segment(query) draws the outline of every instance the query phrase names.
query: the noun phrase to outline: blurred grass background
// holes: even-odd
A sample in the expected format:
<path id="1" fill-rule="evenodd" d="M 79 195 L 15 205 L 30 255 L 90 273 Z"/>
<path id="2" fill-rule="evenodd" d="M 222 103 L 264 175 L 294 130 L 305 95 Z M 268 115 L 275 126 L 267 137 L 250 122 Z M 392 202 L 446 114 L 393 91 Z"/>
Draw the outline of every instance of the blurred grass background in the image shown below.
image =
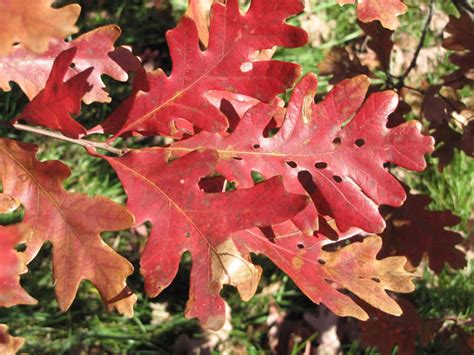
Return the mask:
<path id="1" fill-rule="evenodd" d="M 8 324 L 12 333 L 26 338 L 26 344 L 22 350 L 27 353 L 84 354 L 88 353 L 107 354 L 131 353 L 136 354 L 187 353 L 200 342 L 208 342 L 209 335 L 203 332 L 196 321 L 183 319 L 183 310 L 188 296 L 190 260 L 189 256 L 185 257 L 177 277 L 171 286 L 156 299 L 149 299 L 144 294 L 143 281 L 138 272 L 138 254 L 146 239 L 138 231 L 103 234 L 104 238 L 134 264 L 136 271 L 129 282 L 139 297 L 132 320 L 107 312 L 93 286 L 87 282 L 82 283 L 77 297 L 68 313 L 60 312 L 54 297 L 50 263 L 50 248 L 46 247 L 30 266 L 30 272 L 22 277 L 22 283 L 28 292 L 40 301 L 36 306 L 21 306 L 0 310 L 0 323 Z M 259 257 L 255 259 L 265 267 L 258 295 L 244 304 L 233 289 L 225 288 L 224 293 L 232 310 L 231 317 L 232 330 L 222 337 L 221 345 L 208 352 L 217 354 L 228 348 L 231 353 L 254 354 L 269 353 L 267 321 L 273 306 L 287 314 L 287 319 L 302 323 L 305 314 L 315 312 L 316 308 L 295 286 L 291 280 L 277 269 L 267 258 Z M 118 44 L 132 45 L 136 54 L 146 53 L 145 58 L 169 72 L 171 64 L 164 36 L 165 32 L 176 24 L 186 7 L 186 0 L 161 1 L 157 9 L 150 0 L 125 0 L 103 1 L 84 0 L 80 1 L 60 1 L 61 4 L 79 2 L 83 8 L 79 23 L 80 33 L 107 24 L 118 24 L 123 32 Z M 462 218 L 462 223 L 456 228 L 466 235 L 471 232 L 469 223 L 474 205 L 474 161 L 457 151 L 452 162 L 442 173 L 438 171 L 436 159 L 430 158 L 427 170 L 420 174 L 405 173 L 405 180 L 416 191 L 429 194 L 433 198 L 432 209 L 449 209 Z M 317 70 L 316 66 L 332 46 L 343 46 L 361 36 L 361 29 L 357 26 L 354 6 L 339 7 L 334 0 L 311 1 L 312 9 L 290 20 L 297 25 L 303 25 L 312 17 L 319 32 L 326 25 L 320 39 L 305 47 L 291 50 L 279 49 L 274 58 L 301 63 L 305 72 Z M 103 195 L 123 204 L 125 196 L 117 177 L 104 161 L 88 156 L 81 147 L 72 146 L 66 143 L 2 129 L 2 136 L 33 142 L 40 146 L 42 159 L 60 159 L 72 167 L 73 173 L 66 183 L 66 189 L 96 195 Z M 418 281 L 416 291 L 408 297 L 424 317 L 454 317 L 467 320 L 473 313 L 474 290 L 471 261 L 467 269 L 457 272 L 447 269 L 438 277 L 426 270 L 423 279 Z M 105 79 L 113 100 L 111 105 L 93 104 L 84 108 L 80 120 L 91 126 L 105 118 L 129 92 L 129 85 Z M 400 18 L 402 25 L 396 35 L 419 36 L 423 25 L 427 1 L 406 0 L 409 12 Z M 0 92 L 0 114 L 2 119 L 12 118 L 20 112 L 27 100 L 17 86 L 9 93 Z M 426 347 L 418 346 L 419 353 L 442 354 L 453 353 L 456 339 L 436 339 Z M 377 350 L 363 348 L 356 339 L 343 340 L 342 351 L 348 354 L 378 354 Z M 427 76 L 430 83 L 439 82 L 451 65 L 445 57 L 435 71 L 430 71 Z M 455 9 L 449 1 L 435 0 L 437 11 L 443 14 L 456 14 Z M 429 31 L 427 45 L 440 43 L 441 38 L 435 31 Z M 301 336 L 293 348 L 294 354 L 302 352 L 307 337 Z M 320 93 L 323 94 L 330 88 L 327 77 L 320 77 Z M 468 89 L 463 96 L 472 96 L 472 90 Z"/>

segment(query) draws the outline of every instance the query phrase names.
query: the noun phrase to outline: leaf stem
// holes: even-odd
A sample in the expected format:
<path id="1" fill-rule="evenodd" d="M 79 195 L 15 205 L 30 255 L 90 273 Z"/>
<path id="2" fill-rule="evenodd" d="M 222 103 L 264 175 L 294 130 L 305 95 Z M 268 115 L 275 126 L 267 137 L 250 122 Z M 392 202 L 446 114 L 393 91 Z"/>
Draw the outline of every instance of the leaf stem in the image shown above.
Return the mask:
<path id="1" fill-rule="evenodd" d="M 53 131 L 48 130 L 43 128 L 35 127 L 30 126 L 18 123 L 13 124 L 8 124 L 8 125 L 20 131 L 24 131 L 60 140 L 75 144 L 80 145 L 88 149 L 99 149 L 104 150 L 110 153 L 115 155 L 122 156 L 130 150 L 129 148 L 122 149 L 111 147 L 108 143 L 96 142 L 80 138 L 74 138 L 68 137 L 59 132 Z"/>

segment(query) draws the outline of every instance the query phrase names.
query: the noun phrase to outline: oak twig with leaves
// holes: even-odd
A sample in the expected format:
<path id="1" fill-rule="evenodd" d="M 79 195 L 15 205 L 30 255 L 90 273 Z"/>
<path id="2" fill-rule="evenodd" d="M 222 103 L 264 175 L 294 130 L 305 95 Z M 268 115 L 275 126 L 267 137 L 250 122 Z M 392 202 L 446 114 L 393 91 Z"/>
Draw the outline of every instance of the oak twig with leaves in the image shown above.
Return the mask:
<path id="1" fill-rule="evenodd" d="M 251 299 L 257 290 L 263 268 L 252 261 L 252 255 L 263 254 L 283 270 L 314 303 L 323 303 L 336 315 L 368 320 L 374 309 L 399 317 L 409 307 L 402 300 L 402 308 L 392 294 L 414 291 L 412 266 L 418 265 L 424 253 L 428 253 L 432 270 L 439 273 L 445 262 L 458 269 L 465 265 L 464 254 L 454 247 L 461 241 L 458 235 L 443 228 L 457 224 L 455 215 L 425 211 L 430 198 L 414 195 L 391 173 L 394 165 L 417 172 L 426 168 L 425 156 L 434 150 L 434 141 L 416 119 L 393 125 L 390 119 L 399 107 L 399 96 L 393 90 L 372 90 L 368 75 L 352 75 L 336 84 L 322 100 L 315 98 L 319 81 L 314 73 L 303 75 L 299 64 L 271 59 L 273 47 L 297 48 L 307 44 L 307 32 L 286 22 L 304 9 L 300 0 L 253 0 L 244 12 L 237 0 L 207 2 L 191 0 L 188 12 L 167 36 L 173 71 L 147 70 L 128 47 L 113 45 L 122 32 L 117 25 L 102 26 L 68 41 L 63 38 L 79 30 L 74 25 L 81 9 L 77 4 L 53 9 L 49 0 L 34 2 L 0 0 L 0 88 L 10 91 L 10 82 L 15 82 L 30 100 L 19 115 L 1 125 L 8 132 L 20 131 L 85 147 L 83 153 L 108 162 L 119 178 L 127 196 L 126 207 L 100 196 L 93 197 L 67 190 L 62 186 L 72 171 L 61 161 L 39 161 L 38 146 L 5 137 L 0 139 L 0 213 L 8 213 L 20 204 L 25 211 L 21 222 L 0 228 L 0 306 L 6 307 L 37 302 L 20 287 L 20 278 L 48 240 L 52 246 L 53 281 L 60 310 L 69 309 L 83 280 L 91 280 L 107 308 L 131 317 L 138 298 L 126 283 L 133 271 L 132 264 L 101 239 L 100 232 L 123 230 L 149 222 L 152 227 L 140 257 L 140 270 L 148 297 L 156 297 L 174 281 L 183 253 L 189 252 L 192 259 L 189 295 L 184 316 L 198 319 L 203 327 L 218 331 L 226 321 L 225 302 L 220 292 L 226 284 L 236 287 L 243 301 Z M 408 10 L 401 0 L 383 1 L 358 1 L 357 14 L 360 21 L 396 30 L 399 16 Z M 82 124 L 78 117 L 91 103 L 108 105 L 110 101 L 102 74 L 130 86 L 130 95 L 102 122 L 94 126 Z M 412 62 L 400 78 L 393 77 L 386 62 L 387 89 L 402 90 L 406 78 L 414 68 L 426 35 L 424 30 Z M 423 238 L 426 248 L 408 246 L 420 231 L 417 223 L 428 223 L 434 234 L 445 240 L 442 251 L 431 238 Z M 451 19 L 446 47 L 462 51 L 467 47 L 455 24 L 469 19 Z M 14 353 L 23 342 L 6 334 L 6 327 L 0 325 L 0 349 Z M 157 145 L 137 148 L 125 145 L 136 137 L 160 137 Z M 465 51 L 453 58 L 465 80 L 467 57 L 473 54 Z M 411 209 L 422 210 L 422 220 L 405 222 Z M 437 90 L 430 90 L 431 99 L 440 101 Z M 459 147 L 469 150 L 470 145 L 459 138 Z M 292 94 L 287 103 L 280 97 L 289 90 Z M 438 121 L 430 120 L 439 138 Z M 432 11 L 431 7 L 425 27 L 429 27 Z M 402 218 L 404 229 L 396 222 Z M 337 1 L 344 5 L 355 1 Z M 423 112 L 430 117 L 429 106 Z M 397 210 L 408 198 L 403 210 Z M 394 233 L 404 234 L 397 240 Z"/>

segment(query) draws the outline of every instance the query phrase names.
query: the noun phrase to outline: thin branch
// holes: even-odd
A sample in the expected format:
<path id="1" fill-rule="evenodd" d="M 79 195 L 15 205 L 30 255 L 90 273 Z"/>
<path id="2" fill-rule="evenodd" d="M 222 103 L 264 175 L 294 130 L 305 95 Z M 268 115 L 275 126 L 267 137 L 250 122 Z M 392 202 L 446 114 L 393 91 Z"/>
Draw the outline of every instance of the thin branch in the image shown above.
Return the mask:
<path id="1" fill-rule="evenodd" d="M 407 85 L 406 86 L 404 83 L 403 88 L 405 88 L 409 90 L 417 92 L 423 95 L 426 94 L 426 91 L 421 89 L 417 88 Z"/>
<path id="2" fill-rule="evenodd" d="M 91 148 L 104 150 L 115 155 L 121 156 L 128 152 L 131 149 L 120 149 L 112 147 L 108 143 L 96 142 L 79 138 L 77 139 L 68 137 L 59 132 L 52 131 L 38 127 L 34 127 L 18 123 L 8 124 L 9 127 L 12 127 L 20 131 L 24 131 L 60 140 L 83 146 L 84 147 L 89 149 Z"/>
<path id="3" fill-rule="evenodd" d="M 400 79 L 399 86 L 400 88 L 404 86 L 404 81 L 405 79 L 417 65 L 417 61 L 422 48 L 423 48 L 428 31 L 432 20 L 434 9 L 434 0 L 430 0 L 427 18 L 425 22 L 419 42 L 410 64 L 406 70 L 403 74 Z"/>

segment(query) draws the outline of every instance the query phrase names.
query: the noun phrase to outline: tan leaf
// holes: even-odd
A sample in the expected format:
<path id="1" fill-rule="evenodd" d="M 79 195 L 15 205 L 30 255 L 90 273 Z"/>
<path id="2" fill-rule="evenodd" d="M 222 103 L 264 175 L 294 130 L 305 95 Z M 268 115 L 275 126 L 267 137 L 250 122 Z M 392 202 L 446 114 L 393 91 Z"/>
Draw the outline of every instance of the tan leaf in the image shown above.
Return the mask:
<path id="1" fill-rule="evenodd" d="M 81 7 L 76 4 L 68 5 L 58 9 L 51 8 L 52 0 L 36 0 L 32 1 L 26 0 L 0 0 L 0 55 L 7 54 L 11 50 L 14 43 L 19 42 L 33 51 L 38 53 L 45 52 L 48 48 L 48 42 L 50 38 L 63 38 L 78 31 L 75 23 L 80 13 Z"/>

